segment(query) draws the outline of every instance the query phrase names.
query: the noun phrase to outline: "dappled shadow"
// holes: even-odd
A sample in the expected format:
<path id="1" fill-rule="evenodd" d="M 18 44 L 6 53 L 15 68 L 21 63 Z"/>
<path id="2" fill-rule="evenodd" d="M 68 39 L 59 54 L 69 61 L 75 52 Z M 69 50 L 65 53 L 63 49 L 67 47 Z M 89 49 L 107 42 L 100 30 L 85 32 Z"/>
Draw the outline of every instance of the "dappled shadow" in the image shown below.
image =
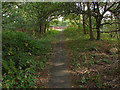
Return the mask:
<path id="1" fill-rule="evenodd" d="M 82 39 L 65 39 L 64 35 L 63 37 L 59 36 L 57 37 L 59 38 L 56 44 L 55 58 L 54 58 L 52 66 L 49 71 L 50 71 L 51 75 L 51 79 L 49 81 L 49 87 L 70 87 L 74 88 L 75 87 L 79 88 L 80 87 L 88 88 L 105 87 L 111 88 L 112 87 L 119 87 L 119 79 L 120 77 L 118 77 L 119 73 L 118 66 L 118 53 L 114 54 L 113 54 L 109 52 L 108 51 L 112 45 L 112 44 L 102 40 L 96 41 L 97 40 L 91 41 L 87 39 L 80 40 Z M 70 86 L 70 82 L 72 81 L 72 85 Z M 69 66 L 69 71 L 67 66 L 67 65 Z M 71 78 L 70 80 L 69 75 L 69 73 Z"/>
<path id="2" fill-rule="evenodd" d="M 83 88 L 103 88 L 101 87 L 108 88 L 118 88 L 119 86 L 120 80 L 119 82 L 120 76 L 119 65 L 119 61 L 118 56 L 119 58 L 119 54 L 118 52 L 114 53 L 110 52 L 111 48 L 111 47 L 115 47 L 114 43 L 109 43 L 106 41 L 101 40 L 99 41 L 82 40 L 78 39 L 68 39 L 63 42 L 66 43 L 66 47 L 65 49 L 67 53 L 67 57 L 69 58 L 69 66 L 71 77 L 71 81 L 73 82 L 72 87 Z"/>

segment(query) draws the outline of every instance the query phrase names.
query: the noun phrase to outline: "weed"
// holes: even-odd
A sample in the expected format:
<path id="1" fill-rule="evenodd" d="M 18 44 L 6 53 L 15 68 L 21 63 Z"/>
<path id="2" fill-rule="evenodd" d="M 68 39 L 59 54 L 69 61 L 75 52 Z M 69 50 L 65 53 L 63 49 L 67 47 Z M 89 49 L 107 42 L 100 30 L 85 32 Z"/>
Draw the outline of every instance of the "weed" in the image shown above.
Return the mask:
<path id="1" fill-rule="evenodd" d="M 74 72 L 73 74 L 72 72 L 72 76 L 75 76 Z"/>
<path id="2" fill-rule="evenodd" d="M 91 54 L 92 57 L 97 57 L 99 55 L 95 54 Z"/>
<path id="3" fill-rule="evenodd" d="M 90 65 L 94 64 L 94 60 L 92 59 L 90 59 Z"/>
<path id="4" fill-rule="evenodd" d="M 86 56 L 86 55 L 84 55 L 81 57 L 84 61 L 85 60 L 87 59 Z"/>
<path id="5" fill-rule="evenodd" d="M 117 38 L 116 41 L 114 37 L 115 42 L 109 38 L 108 37 L 109 34 L 101 34 L 101 39 L 103 40 L 96 41 L 92 41 L 88 40 L 89 38 L 89 34 L 85 35 L 81 32 L 78 34 L 77 28 L 71 28 L 71 27 L 67 29 L 64 32 L 64 33 L 67 39 L 65 40 L 68 41 L 68 47 L 70 50 L 70 52 L 72 52 L 70 56 L 71 58 L 72 64 L 73 64 L 72 68 L 75 69 L 80 67 L 79 65 L 80 63 L 82 68 L 83 67 L 86 67 L 92 70 L 95 63 L 97 63 L 94 68 L 98 70 L 98 73 L 100 70 L 100 74 L 101 74 L 101 72 L 104 67 L 99 70 L 101 66 L 107 64 L 111 64 L 111 63 L 108 59 L 110 59 L 109 54 L 108 52 L 108 54 L 104 51 L 108 48 L 110 44 L 111 47 L 113 43 L 117 43 Z M 94 76 L 94 72 L 93 74 L 89 73 L 90 77 L 88 80 L 93 81 L 96 86 L 96 87 L 100 88 L 103 87 L 101 86 L 106 87 L 106 83 L 102 84 L 101 85 L 101 80 L 100 75 L 99 75 Z M 84 77 L 80 79 L 82 80 L 80 81 L 78 82 L 84 83 L 86 79 Z M 96 30 L 93 31 L 95 38 L 97 34 L 96 35 Z M 107 73 L 108 75 L 109 73 L 109 69 Z M 79 85 L 79 87 L 82 87 L 82 85 Z M 72 59 L 77 59 L 73 61 Z M 105 62 L 103 63 L 101 65 L 101 62 Z M 76 67 L 77 64 L 79 67 Z M 86 72 L 85 75 L 88 75 Z M 118 49 L 120 52 L 120 48 Z M 106 59 L 102 59 L 104 58 L 108 58 Z M 105 79 L 108 78 L 107 76 Z M 110 73 L 112 73 L 111 70 Z M 107 41 L 106 39 L 107 37 Z M 109 44 L 108 46 L 107 44 L 108 44 Z M 120 47 L 120 45 L 118 46 Z M 105 48 L 106 46 L 107 48 Z M 90 87 L 92 87 L 91 85 Z M 79 76 L 78 77 L 79 79 Z M 111 86 L 112 88 L 112 85 Z"/>
<path id="6" fill-rule="evenodd" d="M 75 65 L 78 67 L 80 67 L 80 64 L 78 63 Z"/>
<path id="7" fill-rule="evenodd" d="M 82 64 L 87 65 L 88 63 L 86 61 Z"/>
<path id="8" fill-rule="evenodd" d="M 49 31 L 54 33 L 51 33 L 47 32 L 46 36 L 41 36 L 40 40 L 38 37 L 37 39 L 22 32 L 8 31 L 4 31 L 2 36 L 3 42 L 2 46 L 3 50 L 2 55 L 3 60 L 2 61 L 2 87 L 5 88 L 34 88 L 38 87 L 36 85 L 37 76 L 34 74 L 36 71 L 37 70 L 44 69 L 45 65 L 46 62 L 47 64 L 47 58 L 49 57 L 45 57 L 41 60 L 35 60 L 35 56 L 39 56 L 37 57 L 42 58 L 47 52 L 51 50 L 51 43 L 54 39 L 53 40 L 54 36 L 59 32 L 53 31 Z"/>
<path id="9" fill-rule="evenodd" d="M 108 60 L 107 59 L 103 59 L 103 63 L 104 61 L 105 63 L 109 64 L 112 63 Z"/>
<path id="10" fill-rule="evenodd" d="M 84 76 L 81 78 L 81 82 L 82 84 L 87 83 Z"/>
<path id="11" fill-rule="evenodd" d="M 43 62 L 46 62 L 47 60 L 46 56 L 44 59 L 43 57 Z"/>
<path id="12" fill-rule="evenodd" d="M 108 85 L 105 83 L 101 84 L 106 87 Z"/>
<path id="13" fill-rule="evenodd" d="M 112 88 L 115 86 L 112 84 L 110 84 L 109 87 Z"/>
<path id="14" fill-rule="evenodd" d="M 100 75 L 97 75 L 88 79 L 91 81 L 94 81 L 97 87 L 100 88 L 101 86 L 101 80 L 99 76 Z"/>
<path id="15" fill-rule="evenodd" d="M 83 88 L 83 85 L 79 85 L 80 88 Z"/>

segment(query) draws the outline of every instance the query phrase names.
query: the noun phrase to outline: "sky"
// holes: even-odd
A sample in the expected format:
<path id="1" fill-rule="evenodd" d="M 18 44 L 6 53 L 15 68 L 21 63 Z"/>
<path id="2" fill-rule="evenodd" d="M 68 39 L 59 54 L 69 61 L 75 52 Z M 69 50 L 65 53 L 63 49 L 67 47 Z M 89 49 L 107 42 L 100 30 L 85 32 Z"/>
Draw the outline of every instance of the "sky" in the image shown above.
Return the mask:
<path id="1" fill-rule="evenodd" d="M 63 17 L 60 17 L 59 19 L 58 17 L 59 21 L 63 21 L 62 20 Z"/>

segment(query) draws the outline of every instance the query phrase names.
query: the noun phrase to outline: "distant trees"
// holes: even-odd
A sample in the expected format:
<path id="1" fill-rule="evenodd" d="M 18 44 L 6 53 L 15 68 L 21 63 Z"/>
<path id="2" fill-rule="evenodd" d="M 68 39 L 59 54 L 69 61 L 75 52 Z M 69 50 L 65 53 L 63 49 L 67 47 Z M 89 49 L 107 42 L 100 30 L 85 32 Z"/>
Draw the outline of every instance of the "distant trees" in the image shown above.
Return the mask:
<path id="1" fill-rule="evenodd" d="M 5 2 L 1 4 L 3 4 L 3 10 L 2 8 L 3 14 L 3 29 L 9 29 L 7 30 L 11 29 L 14 30 L 18 28 L 19 29 L 25 28 L 26 29 L 32 29 L 37 31 L 41 33 L 41 34 L 45 33 L 47 28 L 49 28 L 46 26 L 49 26 L 49 22 L 53 19 L 55 18 L 57 9 L 56 7 L 60 6 L 56 3 L 48 2 L 41 3 L 43 2 L 35 2 L 29 3 L 31 2 L 21 3 Z M 10 28 L 13 27 L 15 28 Z M 10 26 L 7 26 L 8 25 Z"/>
<path id="2" fill-rule="evenodd" d="M 100 32 L 101 34 L 100 30 L 100 26 L 101 27 L 106 24 L 109 24 L 107 23 L 102 23 L 102 21 L 104 18 L 108 19 L 106 15 L 105 16 L 106 12 L 113 10 L 113 9 L 116 10 L 116 13 L 120 8 L 118 8 L 120 4 L 120 3 L 112 2 L 113 3 L 109 2 L 92 2 L 91 5 L 91 15 L 95 18 L 96 22 L 97 36 L 97 40 L 101 39 L 100 38 Z"/>
<path id="3" fill-rule="evenodd" d="M 96 39 L 99 40 L 101 36 L 100 34 L 101 34 L 100 28 L 105 25 L 108 24 L 115 24 L 116 22 L 117 31 L 119 31 L 119 27 L 120 27 L 119 23 L 120 9 L 120 2 L 88 2 L 90 3 L 84 2 L 30 2 L 20 3 L 4 2 L 2 6 L 3 6 L 2 10 L 3 16 L 3 23 L 2 21 L 3 26 L 3 30 L 12 30 L 21 29 L 22 31 L 27 30 L 31 30 L 39 32 L 42 34 L 46 32 L 48 29 L 53 20 L 61 16 L 65 17 L 65 18 L 70 20 L 71 23 L 75 23 L 78 27 L 78 30 L 81 32 L 83 26 L 83 33 L 85 34 L 87 33 L 86 28 L 88 26 L 89 26 L 90 36 L 90 40 L 94 39 L 93 31 L 96 30 L 97 35 Z M 109 18 L 106 14 L 108 11 L 114 15 L 113 22 L 108 22 L 108 18 Z M 94 26 L 96 27 L 93 27 Z"/>
<path id="4" fill-rule="evenodd" d="M 97 35 L 97 40 L 101 39 L 100 38 L 100 27 L 104 24 L 101 24 L 104 17 L 105 18 L 106 18 L 105 13 L 114 7 L 117 3 L 116 2 L 110 3 L 106 2 L 102 3 L 104 2 L 95 2 L 91 3 L 93 4 L 93 9 L 90 11 L 92 12 L 92 16 L 96 19 L 96 23 Z"/>
<path id="5" fill-rule="evenodd" d="M 84 34 L 87 34 L 85 24 L 85 13 L 82 14 L 83 18 L 83 28 Z M 85 11 L 85 3 L 83 3 L 83 11 Z"/>
<path id="6" fill-rule="evenodd" d="M 91 26 L 93 26 L 92 23 L 93 18 L 92 18 L 93 16 L 96 21 L 97 22 L 93 25 L 97 26 L 93 29 L 96 29 L 97 30 L 96 34 L 97 32 L 97 36 L 96 39 L 98 40 L 100 39 L 100 35 L 101 33 L 100 28 L 104 25 L 109 24 L 113 24 L 116 22 L 112 23 L 108 23 L 110 22 L 103 23 L 103 19 L 109 19 L 109 16 L 108 18 L 106 14 L 109 10 L 109 12 L 114 14 L 115 16 L 115 20 L 116 18 L 118 23 L 119 21 L 117 18 L 119 17 L 120 11 L 120 2 L 88 2 L 90 3 L 84 2 L 75 2 L 76 6 L 73 7 L 72 10 L 69 11 L 73 11 L 70 13 L 74 13 L 78 15 L 78 18 L 80 14 L 83 15 L 83 27 L 84 33 L 86 33 L 85 28 L 85 24 L 88 23 L 89 23 L 90 35 L 90 39 L 93 39 L 94 38 L 92 29 L 93 27 Z M 88 16 L 89 20 L 89 22 L 86 22 L 84 17 L 86 16 L 84 15 Z M 85 9 L 86 8 L 88 9 Z"/>
<path id="7" fill-rule="evenodd" d="M 65 20 L 59 21 L 57 18 L 55 21 L 54 19 L 51 23 L 52 26 L 67 26 L 68 21 L 63 21 Z"/>
<path id="8" fill-rule="evenodd" d="M 1 3 L 3 4 L 2 7 L 2 12 L 3 18 L 2 16 L 2 21 L 3 27 L 2 25 L 3 30 L 10 29 L 14 30 L 15 29 L 17 28 L 15 27 L 22 29 L 24 25 L 25 21 L 24 16 L 22 13 L 23 12 L 21 8 L 18 9 L 19 6 L 20 8 L 20 4 L 16 3 L 10 3 L 4 2 L 6 3 Z"/>
<path id="9" fill-rule="evenodd" d="M 90 7 L 90 3 L 88 1 L 87 6 L 89 15 L 88 13 L 89 20 L 89 24 L 90 34 L 90 40 L 93 40 L 94 38 L 93 34 L 92 25 L 91 14 Z"/>

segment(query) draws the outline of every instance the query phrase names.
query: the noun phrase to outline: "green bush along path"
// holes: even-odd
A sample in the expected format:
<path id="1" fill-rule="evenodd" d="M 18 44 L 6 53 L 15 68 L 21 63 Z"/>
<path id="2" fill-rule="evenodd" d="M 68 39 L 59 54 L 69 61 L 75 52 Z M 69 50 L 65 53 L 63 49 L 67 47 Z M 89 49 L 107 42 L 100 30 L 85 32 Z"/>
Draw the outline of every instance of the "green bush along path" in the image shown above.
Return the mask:
<path id="1" fill-rule="evenodd" d="M 49 31 L 45 34 L 44 35 L 36 34 L 36 36 L 27 35 L 26 33 L 13 31 L 4 31 L 2 37 L 3 42 L 2 43 L 2 50 L 3 48 L 2 57 L 2 87 L 5 88 L 34 88 L 43 87 L 41 86 L 37 86 L 36 83 L 38 77 L 39 77 L 38 71 L 43 70 L 44 70 L 45 67 L 47 63 L 48 65 L 48 60 L 52 53 L 53 52 L 52 47 L 52 42 L 56 40 L 55 37 L 58 33 L 58 31 L 52 30 L 53 31 Z"/>

